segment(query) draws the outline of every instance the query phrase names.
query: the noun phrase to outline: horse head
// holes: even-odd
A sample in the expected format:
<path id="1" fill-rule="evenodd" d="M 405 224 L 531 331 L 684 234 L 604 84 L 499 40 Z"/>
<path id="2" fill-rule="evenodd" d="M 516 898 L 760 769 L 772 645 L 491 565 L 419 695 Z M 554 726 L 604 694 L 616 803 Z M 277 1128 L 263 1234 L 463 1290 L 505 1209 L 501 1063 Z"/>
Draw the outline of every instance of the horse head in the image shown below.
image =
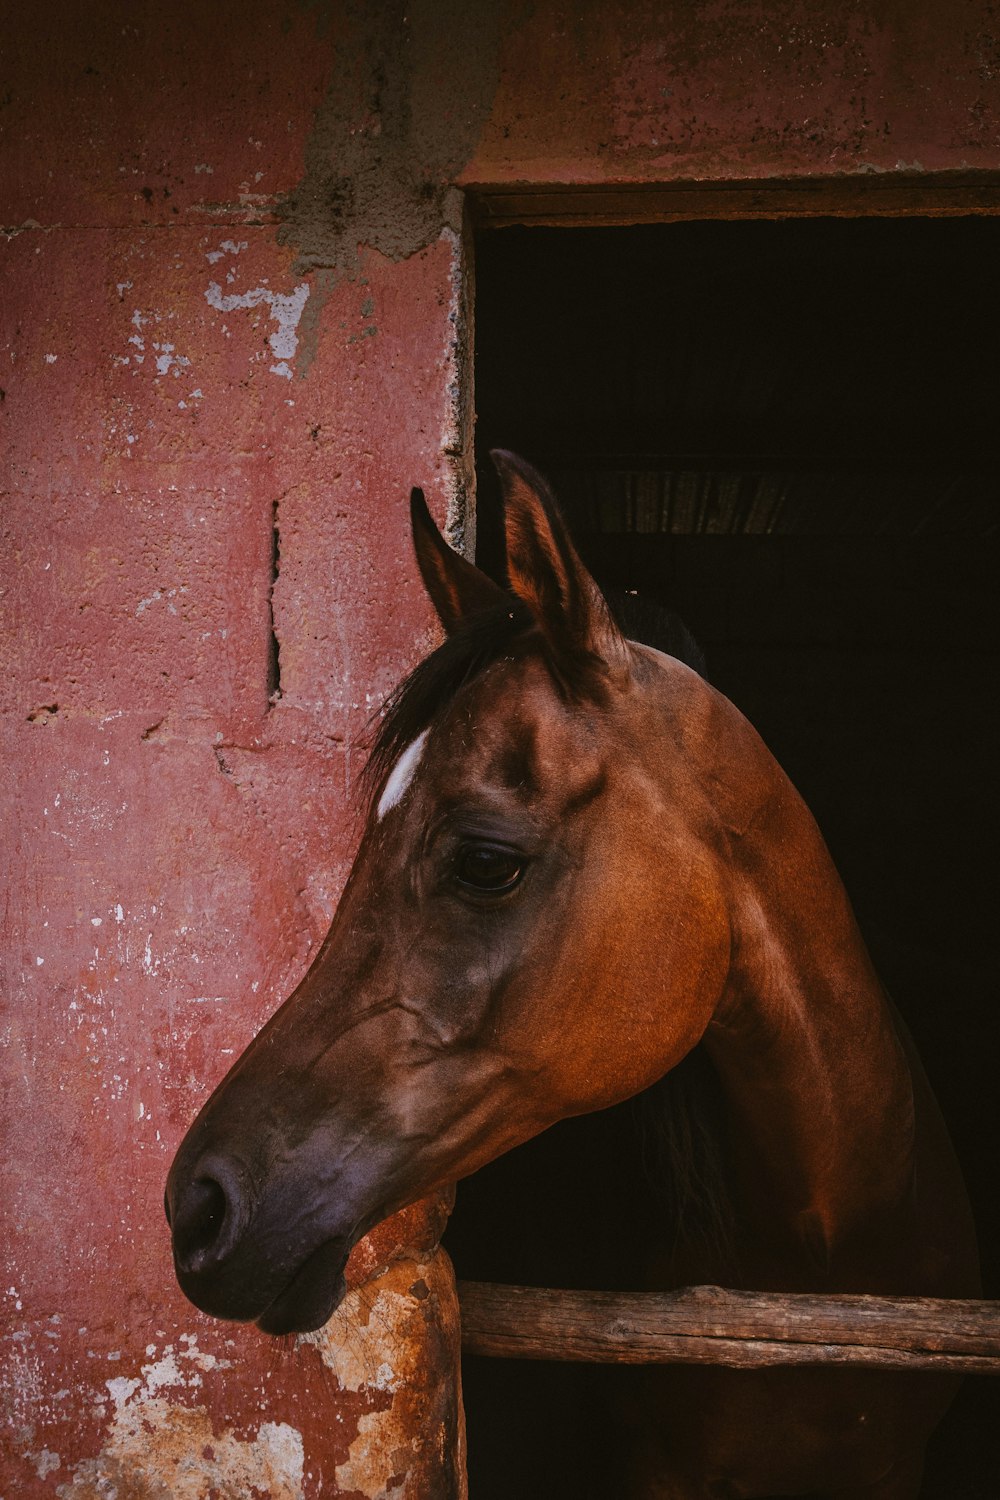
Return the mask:
<path id="1" fill-rule="evenodd" d="M 414 544 L 422 578 L 446 633 L 444 642 L 406 681 L 388 705 L 371 762 L 371 801 L 361 845 L 329 933 L 307 975 L 215 1090 L 178 1150 L 166 1189 L 177 1273 L 185 1293 L 204 1310 L 280 1333 L 318 1327 L 342 1295 L 344 1263 L 353 1244 L 378 1221 L 441 1185 L 457 1180 L 564 1117 L 601 1108 L 638 1093 L 677 1063 L 702 1036 L 726 982 L 730 936 L 710 754 L 721 699 L 679 661 L 626 641 L 576 552 L 545 482 L 513 454 L 497 453 L 505 516 L 510 588 L 502 588 L 446 545 L 417 490 L 412 501 Z"/>

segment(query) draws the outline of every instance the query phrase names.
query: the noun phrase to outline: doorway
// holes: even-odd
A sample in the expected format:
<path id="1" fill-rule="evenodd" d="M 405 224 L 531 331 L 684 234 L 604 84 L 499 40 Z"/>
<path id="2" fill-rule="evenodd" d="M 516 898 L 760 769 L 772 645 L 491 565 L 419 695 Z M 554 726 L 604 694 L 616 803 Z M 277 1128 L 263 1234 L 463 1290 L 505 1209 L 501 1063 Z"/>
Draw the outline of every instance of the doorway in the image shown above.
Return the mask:
<path id="1" fill-rule="evenodd" d="M 843 876 L 881 976 L 915 1035 L 966 1171 L 981 1238 L 987 1296 L 1000 1297 L 1000 1223 L 995 1182 L 1000 1136 L 995 1075 L 1000 1039 L 995 950 L 1000 727 L 995 709 L 1000 535 L 1000 282 L 1000 219 L 970 217 L 701 222 L 594 229 L 509 229 L 483 232 L 476 247 L 477 560 L 493 572 L 504 565 L 488 448 L 519 450 L 551 479 L 585 559 L 603 587 L 633 591 L 680 614 L 705 652 L 709 678 L 748 715 L 811 806 Z M 447 1240 L 460 1277 L 628 1289 L 630 1246 L 615 1238 L 617 1196 L 643 1192 L 619 1167 L 635 1124 L 626 1107 L 560 1126 L 463 1183 Z M 465 1361 L 473 1497 L 612 1494 L 599 1372 Z M 987 1449 L 1000 1412 L 1000 1384 L 970 1380 L 933 1445 L 926 1500 L 1000 1493 L 1000 1467 Z"/>

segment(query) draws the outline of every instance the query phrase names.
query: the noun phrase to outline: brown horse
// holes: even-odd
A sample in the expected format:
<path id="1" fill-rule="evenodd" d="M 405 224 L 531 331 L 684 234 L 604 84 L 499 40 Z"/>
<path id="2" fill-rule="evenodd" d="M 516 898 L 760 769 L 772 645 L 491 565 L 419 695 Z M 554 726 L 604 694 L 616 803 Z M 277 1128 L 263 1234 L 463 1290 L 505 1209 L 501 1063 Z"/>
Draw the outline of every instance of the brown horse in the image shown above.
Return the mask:
<path id="1" fill-rule="evenodd" d="M 510 592 L 447 547 L 414 491 L 416 559 L 447 638 L 395 694 L 375 745 L 372 803 L 362 843 L 330 932 L 309 973 L 215 1091 L 179 1149 L 167 1189 L 179 1283 L 200 1308 L 277 1333 L 317 1328 L 337 1305 L 348 1251 L 374 1223 L 439 1186 L 464 1176 L 564 1117 L 599 1110 L 649 1089 L 700 1043 L 721 1099 L 742 1286 L 964 1296 L 978 1292 L 975 1241 L 959 1172 L 926 1079 L 876 980 L 844 890 L 810 813 L 754 731 L 732 705 L 682 662 L 625 638 L 575 551 L 544 481 L 520 460 L 501 452 Z M 684 1368 L 656 1372 L 636 1472 L 639 1493 L 676 1499 L 805 1494 L 865 1500 L 907 1500 L 918 1493 L 925 1440 L 952 1393 L 949 1379 L 844 1371 L 747 1372 Z M 726 1266 L 650 1245 L 648 1288 L 722 1277 Z"/>

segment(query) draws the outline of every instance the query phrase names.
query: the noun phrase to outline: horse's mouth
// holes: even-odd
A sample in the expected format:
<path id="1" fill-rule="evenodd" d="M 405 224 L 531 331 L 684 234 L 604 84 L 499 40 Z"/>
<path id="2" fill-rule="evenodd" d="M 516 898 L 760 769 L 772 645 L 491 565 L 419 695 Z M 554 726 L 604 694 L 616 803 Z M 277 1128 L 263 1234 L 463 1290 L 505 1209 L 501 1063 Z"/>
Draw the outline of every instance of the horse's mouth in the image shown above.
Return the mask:
<path id="1" fill-rule="evenodd" d="M 329 1318 L 343 1297 L 345 1288 L 344 1271 L 347 1258 L 343 1239 L 337 1238 L 322 1244 L 309 1256 L 289 1283 L 255 1320 L 261 1330 L 272 1335 L 312 1332 L 322 1326 Z"/>

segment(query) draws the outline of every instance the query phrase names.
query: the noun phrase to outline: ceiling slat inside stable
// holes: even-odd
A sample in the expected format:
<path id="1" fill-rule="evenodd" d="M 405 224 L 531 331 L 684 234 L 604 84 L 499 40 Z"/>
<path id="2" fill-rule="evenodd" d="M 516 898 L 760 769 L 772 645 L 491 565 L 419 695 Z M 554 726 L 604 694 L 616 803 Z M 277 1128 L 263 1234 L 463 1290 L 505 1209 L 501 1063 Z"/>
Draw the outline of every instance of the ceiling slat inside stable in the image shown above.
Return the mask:
<path id="1" fill-rule="evenodd" d="M 891 219 L 686 223 L 613 229 L 514 229 L 481 233 L 477 251 L 477 447 L 481 457 L 494 444 L 519 449 L 548 473 L 578 527 L 596 533 L 757 534 L 867 536 L 992 535 L 1000 511 L 1000 218 Z"/>

